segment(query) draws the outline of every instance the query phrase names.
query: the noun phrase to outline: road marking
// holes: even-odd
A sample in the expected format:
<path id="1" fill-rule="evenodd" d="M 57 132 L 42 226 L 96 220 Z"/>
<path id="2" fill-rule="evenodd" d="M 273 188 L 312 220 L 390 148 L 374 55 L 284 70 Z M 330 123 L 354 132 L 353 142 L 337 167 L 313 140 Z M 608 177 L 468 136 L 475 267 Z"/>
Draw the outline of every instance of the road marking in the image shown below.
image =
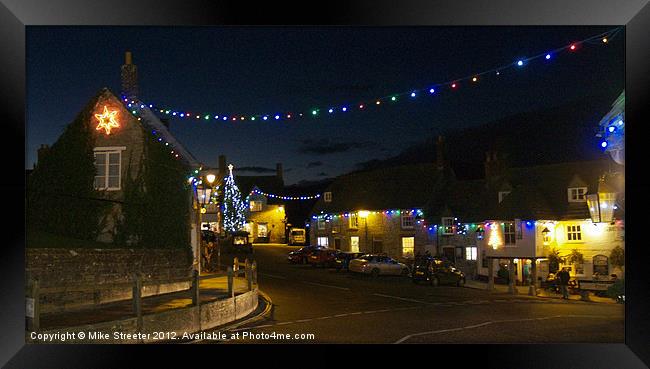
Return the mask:
<path id="1" fill-rule="evenodd" d="M 260 275 L 269 277 L 273 278 L 282 279 L 287 279 L 287 278 L 283 276 L 279 276 L 263 273 L 257 273 Z"/>
<path id="2" fill-rule="evenodd" d="M 324 287 L 333 288 L 337 289 L 350 291 L 350 289 L 348 288 L 323 284 L 311 282 L 304 282 L 302 283 L 313 285 Z"/>
<path id="3" fill-rule="evenodd" d="M 395 344 L 399 344 L 404 342 L 408 340 L 413 337 L 431 334 L 443 333 L 448 332 L 457 331 L 476 328 L 494 324 L 516 322 L 535 321 L 552 319 L 561 318 L 601 318 L 606 319 L 611 317 L 600 315 L 573 315 L 559 315 L 543 317 L 533 318 L 513 319 L 505 320 L 489 321 L 473 325 L 462 327 L 438 330 L 425 332 L 415 333 L 404 337 L 395 342 Z"/>
<path id="4" fill-rule="evenodd" d="M 372 295 L 383 297 L 396 299 L 405 301 L 421 303 L 425 304 L 429 304 L 429 303 L 424 301 L 407 298 L 382 294 L 375 293 Z"/>

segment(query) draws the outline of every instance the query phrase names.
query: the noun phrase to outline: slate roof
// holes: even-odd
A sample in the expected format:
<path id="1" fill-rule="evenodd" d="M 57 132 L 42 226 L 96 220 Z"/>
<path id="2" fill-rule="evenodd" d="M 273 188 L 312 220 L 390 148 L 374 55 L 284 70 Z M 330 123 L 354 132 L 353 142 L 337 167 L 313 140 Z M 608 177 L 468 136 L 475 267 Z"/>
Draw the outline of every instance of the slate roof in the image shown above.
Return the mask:
<path id="1" fill-rule="evenodd" d="M 354 211 L 363 209 L 370 210 L 425 208 L 425 218 L 438 222 L 440 217 L 454 216 L 463 222 L 475 222 L 493 219 L 588 219 L 590 215 L 586 203 L 568 203 L 567 188 L 572 187 L 588 187 L 588 193 L 595 193 L 598 188 L 598 180 L 605 172 L 618 172 L 618 175 L 609 175 L 607 183 L 619 194 L 619 210 L 616 215 L 621 217 L 624 204 L 624 180 L 623 168 L 610 159 L 594 161 L 564 163 L 518 168 L 508 168 L 504 174 L 496 180 L 457 180 L 451 171 L 439 172 L 434 164 L 419 164 L 400 166 L 350 174 L 339 177 L 324 192 L 332 191 L 332 201 L 327 204 L 321 196 L 312 210 L 312 214 Z M 498 195 L 499 190 L 510 190 L 509 194 L 499 204 Z"/>
<path id="2" fill-rule="evenodd" d="M 436 168 L 435 163 L 425 163 L 385 168 L 348 174 L 339 177 L 323 191 L 332 193 L 332 202 L 325 202 L 322 195 L 314 206 L 312 213 L 344 212 L 346 211 L 423 208 L 430 200 L 434 189 L 438 187 L 443 176 Z"/>

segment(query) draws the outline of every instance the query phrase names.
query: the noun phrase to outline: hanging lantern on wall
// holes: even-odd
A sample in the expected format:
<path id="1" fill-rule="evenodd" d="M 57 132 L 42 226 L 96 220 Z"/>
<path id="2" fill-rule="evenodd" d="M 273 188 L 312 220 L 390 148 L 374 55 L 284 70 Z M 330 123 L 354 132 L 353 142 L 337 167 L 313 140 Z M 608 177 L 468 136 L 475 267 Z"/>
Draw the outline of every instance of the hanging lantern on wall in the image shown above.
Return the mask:
<path id="1" fill-rule="evenodd" d="M 589 209 L 591 217 L 593 223 L 612 223 L 614 216 L 616 198 L 616 193 L 609 186 L 605 184 L 604 177 L 603 175 L 599 181 L 598 189 L 597 193 L 587 195 L 587 205 Z"/>

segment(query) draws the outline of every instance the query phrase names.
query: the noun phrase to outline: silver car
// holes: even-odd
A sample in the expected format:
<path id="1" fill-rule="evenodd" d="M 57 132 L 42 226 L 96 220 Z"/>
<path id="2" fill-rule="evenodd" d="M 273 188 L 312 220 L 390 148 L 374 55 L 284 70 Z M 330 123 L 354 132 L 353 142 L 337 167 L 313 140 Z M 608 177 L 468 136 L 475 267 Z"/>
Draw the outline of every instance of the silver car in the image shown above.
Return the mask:
<path id="1" fill-rule="evenodd" d="M 407 266 L 387 256 L 368 254 L 352 260 L 349 263 L 349 271 L 359 273 L 369 274 L 375 277 L 381 275 L 397 275 L 408 276 L 409 270 Z"/>

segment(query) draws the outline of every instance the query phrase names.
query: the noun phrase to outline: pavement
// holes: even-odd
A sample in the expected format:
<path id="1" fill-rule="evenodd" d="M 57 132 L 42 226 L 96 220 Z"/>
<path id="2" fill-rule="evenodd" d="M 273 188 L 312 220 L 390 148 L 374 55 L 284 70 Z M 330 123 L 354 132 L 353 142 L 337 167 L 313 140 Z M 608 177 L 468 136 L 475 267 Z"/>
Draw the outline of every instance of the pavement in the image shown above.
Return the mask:
<path id="1" fill-rule="evenodd" d="M 563 300 L 561 294 L 544 289 L 538 287 L 536 290 L 537 294 L 535 297 L 540 298 L 554 299 Z M 608 304 L 617 304 L 616 300 L 606 297 L 600 297 L 593 294 L 593 292 L 588 292 L 588 302 Z M 465 285 L 466 288 L 478 289 L 487 291 L 487 282 L 468 280 Z M 509 294 L 507 285 L 499 284 L 494 284 L 494 289 L 493 293 Z M 534 297 L 529 295 L 529 286 L 516 286 L 518 292 L 515 296 L 525 296 Z M 573 301 L 585 301 L 580 294 L 571 294 L 570 292 L 568 300 Z"/>
<path id="2" fill-rule="evenodd" d="M 100 305 L 96 307 L 81 308 L 63 312 L 54 312 L 40 315 L 40 330 L 49 330 L 98 323 L 135 317 L 132 303 L 130 299 Z M 145 315 L 191 306 L 192 302 L 190 290 L 176 292 L 142 298 L 142 310 Z M 199 284 L 201 303 L 227 298 L 228 294 L 227 275 L 208 279 L 201 280 Z M 247 292 L 247 280 L 243 277 L 234 277 L 234 287 L 235 295 Z M 209 275 L 214 273 L 207 273 L 202 275 Z"/>

